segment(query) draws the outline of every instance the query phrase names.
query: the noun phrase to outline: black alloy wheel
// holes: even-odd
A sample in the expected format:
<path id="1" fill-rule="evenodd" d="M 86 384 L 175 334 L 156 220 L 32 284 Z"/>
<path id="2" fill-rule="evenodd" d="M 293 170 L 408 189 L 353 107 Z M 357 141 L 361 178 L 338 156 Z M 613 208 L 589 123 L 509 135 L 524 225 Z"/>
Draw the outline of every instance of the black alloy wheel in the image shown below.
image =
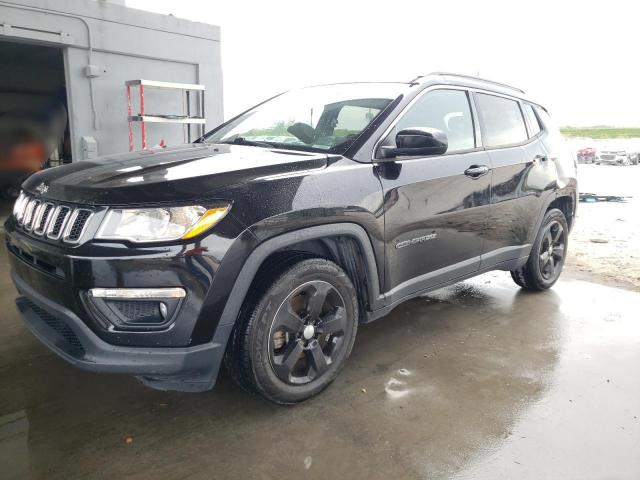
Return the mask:
<path id="1" fill-rule="evenodd" d="M 566 238 L 564 227 L 557 221 L 553 221 L 547 225 L 542 240 L 539 253 L 539 266 L 540 272 L 543 278 L 548 281 L 554 280 L 558 275 L 564 261 L 565 254 Z"/>
<path id="2" fill-rule="evenodd" d="M 255 392 L 276 403 L 291 404 L 303 401 L 317 394 L 331 384 L 346 363 L 355 340 L 359 315 L 358 296 L 349 276 L 335 263 L 321 258 L 302 258 L 296 255 L 274 262 L 259 275 L 231 337 L 225 356 L 225 363 L 232 378 L 244 389 Z"/>
<path id="3" fill-rule="evenodd" d="M 344 346 L 344 337 L 346 322 L 345 303 L 341 295 L 330 283 L 317 280 L 303 284 L 290 293 L 276 312 L 271 329 L 269 351 L 270 361 L 275 373 L 281 380 L 290 384 L 304 384 L 312 381 L 326 372 L 336 356 Z"/>
<path id="4" fill-rule="evenodd" d="M 543 291 L 553 286 L 560 276 L 563 268 L 567 253 L 569 227 L 565 216 L 561 210 L 554 208 L 546 212 L 526 263 L 515 270 L 511 270 L 511 275 L 515 283 L 521 287 L 528 290 Z"/>

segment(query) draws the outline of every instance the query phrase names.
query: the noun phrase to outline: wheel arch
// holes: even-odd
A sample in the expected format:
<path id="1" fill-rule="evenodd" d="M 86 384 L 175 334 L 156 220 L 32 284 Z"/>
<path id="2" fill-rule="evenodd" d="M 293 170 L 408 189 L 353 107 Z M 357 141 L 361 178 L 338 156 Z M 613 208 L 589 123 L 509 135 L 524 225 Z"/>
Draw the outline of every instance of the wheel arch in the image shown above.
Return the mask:
<path id="1" fill-rule="evenodd" d="M 577 191 L 573 188 L 568 189 L 557 190 L 549 195 L 544 201 L 539 213 L 534 229 L 532 229 L 531 237 L 528 242 L 532 245 L 536 235 L 542 224 L 544 217 L 549 210 L 553 208 L 557 208 L 561 210 L 565 216 L 570 229 L 571 229 L 574 223 L 577 204 Z"/>
<path id="2" fill-rule="evenodd" d="M 568 194 L 558 196 L 550 202 L 544 212 L 543 217 L 550 209 L 556 208 L 560 210 L 564 215 L 570 230 L 573 226 L 575 215 L 575 201 L 573 196 Z"/>
<path id="3" fill-rule="evenodd" d="M 380 289 L 378 266 L 370 239 L 363 227 L 352 223 L 336 223 L 309 227 L 273 237 L 259 244 L 252 252 L 244 263 L 235 281 L 222 313 L 219 326 L 234 325 L 253 283 L 264 267 L 279 260 L 279 256 L 288 252 L 301 254 L 301 256 L 326 258 L 333 261 L 343 268 L 352 281 L 358 293 L 358 300 L 362 310 L 361 315 L 365 314 L 364 309 L 371 310 L 380 306 L 382 301 Z"/>

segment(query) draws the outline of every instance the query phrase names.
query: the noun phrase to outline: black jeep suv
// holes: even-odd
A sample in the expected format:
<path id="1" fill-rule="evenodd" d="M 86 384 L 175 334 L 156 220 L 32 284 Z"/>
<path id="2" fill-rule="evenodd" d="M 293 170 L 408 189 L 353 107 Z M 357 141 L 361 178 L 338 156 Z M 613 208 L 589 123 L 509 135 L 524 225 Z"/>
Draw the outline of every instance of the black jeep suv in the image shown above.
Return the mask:
<path id="1" fill-rule="evenodd" d="M 434 74 L 405 83 L 355 83 L 309 87 L 277 96 L 223 124 L 191 145 L 100 158 L 44 171 L 28 179 L 5 227 L 13 280 L 21 295 L 16 303 L 27 325 L 40 340 L 69 362 L 90 371 L 132 374 L 154 388 L 188 391 L 211 390 L 223 361 L 237 383 L 278 403 L 297 403 L 325 389 L 343 367 L 353 346 L 358 325 L 382 317 L 401 302 L 431 290 L 492 270 L 508 270 L 519 287 L 536 291 L 550 288 L 560 276 L 576 206 L 576 165 L 544 107 L 526 98 L 522 91 L 498 83 L 452 74 Z"/>

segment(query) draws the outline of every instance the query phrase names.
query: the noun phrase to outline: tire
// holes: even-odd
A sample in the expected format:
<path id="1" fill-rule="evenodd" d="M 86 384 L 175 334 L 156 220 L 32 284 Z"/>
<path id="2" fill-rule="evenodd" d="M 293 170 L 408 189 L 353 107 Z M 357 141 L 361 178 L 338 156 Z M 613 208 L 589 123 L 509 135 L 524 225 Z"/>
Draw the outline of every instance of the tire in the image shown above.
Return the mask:
<path id="1" fill-rule="evenodd" d="M 276 404 L 294 404 L 313 397 L 330 385 L 344 366 L 351 352 L 357 331 L 358 311 L 357 294 L 347 274 L 334 263 L 324 259 L 310 258 L 280 267 L 277 271 L 267 269 L 262 272 L 251 291 L 258 293 L 253 302 L 249 299 L 244 306 L 230 340 L 225 357 L 225 364 L 232 377 L 242 388 L 259 394 Z"/>
<path id="2" fill-rule="evenodd" d="M 566 257 L 569 231 L 565 216 L 559 209 L 551 209 L 545 214 L 542 224 L 534 242 L 529 258 L 524 266 L 516 270 L 511 271 L 511 275 L 515 283 L 525 290 L 543 291 L 552 287 L 560 276 Z"/>

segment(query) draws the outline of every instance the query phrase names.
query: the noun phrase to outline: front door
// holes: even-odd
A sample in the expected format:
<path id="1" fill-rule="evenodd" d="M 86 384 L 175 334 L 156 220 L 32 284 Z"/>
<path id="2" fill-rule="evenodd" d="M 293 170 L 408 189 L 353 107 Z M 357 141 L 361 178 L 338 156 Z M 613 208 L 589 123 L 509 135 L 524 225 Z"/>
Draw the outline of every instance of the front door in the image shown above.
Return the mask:
<path id="1" fill-rule="evenodd" d="M 379 174 L 385 198 L 385 240 L 386 244 L 385 287 L 389 304 L 416 292 L 478 271 L 483 250 L 483 237 L 489 215 L 490 183 L 491 174 L 487 155 L 478 145 L 474 119 L 470 105 L 468 92 L 462 89 L 443 88 L 428 91 L 418 98 L 400 118 L 390 134 L 394 139 L 397 132 L 405 128 L 426 127 L 439 129 L 447 134 L 449 146 L 445 155 L 417 158 L 398 157 L 395 162 L 380 163 Z"/>

